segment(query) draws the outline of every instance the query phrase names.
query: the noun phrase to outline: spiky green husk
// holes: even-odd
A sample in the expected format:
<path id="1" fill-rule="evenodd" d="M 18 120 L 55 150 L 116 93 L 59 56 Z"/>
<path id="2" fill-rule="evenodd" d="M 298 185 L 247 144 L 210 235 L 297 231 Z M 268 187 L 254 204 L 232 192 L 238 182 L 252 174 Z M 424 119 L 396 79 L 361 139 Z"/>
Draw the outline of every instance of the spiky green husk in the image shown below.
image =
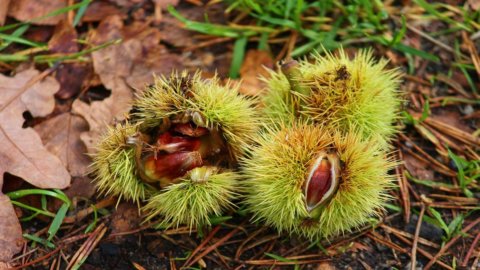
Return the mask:
<path id="1" fill-rule="evenodd" d="M 243 159 L 242 163 L 245 177 L 246 203 L 249 209 L 254 215 L 254 219 L 263 221 L 268 225 L 275 227 L 278 231 L 299 234 L 311 239 L 326 238 L 350 231 L 366 222 L 371 218 L 379 215 L 385 202 L 388 198 L 387 191 L 392 185 L 393 177 L 388 175 L 388 171 L 394 167 L 395 163 L 389 160 L 374 141 L 366 142 L 360 139 L 357 134 L 350 132 L 345 135 L 335 132 L 332 136 L 325 128 L 306 124 L 295 124 L 291 127 L 271 128 L 260 135 L 257 141 L 259 145 L 252 148 L 250 152 L 250 158 Z M 320 152 L 329 149 L 336 149 L 342 164 L 340 174 L 341 178 L 339 187 L 333 198 L 319 210 L 309 214 L 306 209 L 302 188 L 310 166 Z"/>
<path id="2" fill-rule="evenodd" d="M 127 123 L 127 124 L 114 127 L 109 127 L 107 131 L 97 146 L 97 151 L 93 158 L 92 168 L 97 177 L 93 178 L 98 190 L 105 195 L 119 196 L 119 199 L 124 198 L 138 203 L 146 198 L 149 193 L 152 192 L 152 188 L 143 182 L 139 180 L 136 174 L 135 156 L 135 152 L 134 148 L 126 143 L 127 138 L 135 134 L 137 129 L 136 127 Z"/>
<path id="3" fill-rule="evenodd" d="M 142 210 L 148 214 L 147 220 L 159 218 L 161 220 L 158 224 L 158 227 L 166 228 L 171 227 L 177 227 L 184 223 L 190 228 L 194 228 L 200 226 L 210 226 L 210 217 L 220 215 L 227 209 L 232 209 L 234 206 L 232 200 L 239 195 L 234 191 L 238 189 L 237 183 L 240 177 L 236 172 L 228 171 L 221 172 L 217 169 L 212 167 L 202 167 L 194 169 L 187 174 L 179 183 L 171 185 L 150 198 L 148 203 Z M 201 181 L 196 179 L 198 174 L 202 174 L 201 170 L 213 170 L 210 175 Z"/>
<path id="4" fill-rule="evenodd" d="M 156 79 L 154 85 L 145 91 L 135 102 L 135 107 L 139 110 L 134 115 L 143 121 L 142 127 L 154 127 L 160 125 L 166 118 L 188 112 L 198 112 L 203 116 L 204 126 L 210 128 L 217 128 L 221 130 L 227 143 L 233 151 L 233 155 L 236 159 L 243 153 L 243 149 L 251 142 L 254 135 L 259 127 L 261 121 L 260 117 L 255 108 L 256 101 L 252 98 L 241 96 L 238 91 L 238 86 L 228 83 L 224 86 L 220 85 L 217 77 L 206 80 L 201 78 L 200 74 L 198 73 L 191 77 L 184 73 L 180 74 L 174 74 L 169 78 L 162 77 Z"/>
<path id="5" fill-rule="evenodd" d="M 267 80 L 268 90 L 263 99 L 266 114 L 278 122 L 289 122 L 298 117 L 325 125 L 329 130 L 339 130 L 345 133 L 354 128 L 366 138 L 372 137 L 386 147 L 397 129 L 393 123 L 399 117 L 398 113 L 401 100 L 398 90 L 400 79 L 400 72 L 396 69 L 386 69 L 387 60 L 381 59 L 375 62 L 371 50 L 362 50 L 351 60 L 344 51 L 340 50 L 336 56 L 328 52 L 325 57 L 318 54 L 313 55 L 315 61 L 311 63 L 305 60 L 299 62 L 300 77 L 291 78 L 296 83 L 307 90 L 307 95 L 292 91 L 292 87 L 285 74 L 278 72 L 271 72 L 271 78 Z"/>

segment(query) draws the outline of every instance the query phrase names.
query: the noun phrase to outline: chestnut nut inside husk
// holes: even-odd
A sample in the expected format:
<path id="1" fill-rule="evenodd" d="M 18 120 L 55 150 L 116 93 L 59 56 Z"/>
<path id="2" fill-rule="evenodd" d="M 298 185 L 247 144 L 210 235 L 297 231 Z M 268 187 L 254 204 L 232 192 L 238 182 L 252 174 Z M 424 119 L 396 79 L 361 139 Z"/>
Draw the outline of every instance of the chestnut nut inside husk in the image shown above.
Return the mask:
<path id="1" fill-rule="evenodd" d="M 166 121 L 153 132 L 154 136 L 144 134 L 139 132 L 135 137 L 130 137 L 128 142 L 135 145 L 135 159 L 138 175 L 141 180 L 150 184 L 154 184 L 158 183 L 159 187 L 163 188 L 173 183 L 177 183 L 187 172 L 195 168 L 207 165 L 219 165 L 220 161 L 219 156 L 227 154 L 228 150 L 220 130 L 213 128 L 209 128 L 197 125 L 196 123 L 201 123 L 201 117 L 199 113 L 195 113 L 196 121 L 191 117 L 185 117 L 186 114 L 178 116 L 171 121 Z"/>
<path id="2" fill-rule="evenodd" d="M 306 207 L 308 212 L 311 212 L 318 207 L 329 200 L 335 193 L 339 185 L 339 180 L 340 164 L 338 154 L 334 153 L 328 153 L 324 151 L 321 151 L 309 170 L 309 174 L 304 185 L 304 192 Z"/>

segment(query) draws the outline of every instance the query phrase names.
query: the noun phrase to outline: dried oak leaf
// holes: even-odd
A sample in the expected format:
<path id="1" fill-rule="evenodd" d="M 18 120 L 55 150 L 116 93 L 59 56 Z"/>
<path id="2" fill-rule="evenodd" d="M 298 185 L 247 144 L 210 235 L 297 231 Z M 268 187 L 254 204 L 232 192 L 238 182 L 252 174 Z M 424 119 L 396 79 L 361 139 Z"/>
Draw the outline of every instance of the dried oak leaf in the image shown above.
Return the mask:
<path id="1" fill-rule="evenodd" d="M 0 269 L 2 269 L 2 262 L 6 262 L 12 258 L 16 253 L 20 252 L 23 244 L 22 231 L 20 224 L 17 218 L 13 207 L 8 197 L 0 193 L 0 248 Z M 0 180 L 0 187 L 2 183 Z"/>
<path id="2" fill-rule="evenodd" d="M 56 25 L 53 36 L 51 38 L 48 43 L 48 48 L 51 52 L 58 53 L 73 53 L 78 52 L 79 48 L 77 41 L 78 35 L 75 29 L 72 25 L 65 21 L 61 21 Z"/>
<path id="3" fill-rule="evenodd" d="M 116 112 L 127 112 L 121 103 L 115 103 L 116 98 L 113 92 L 112 96 L 102 101 L 95 101 L 90 104 L 77 100 L 72 104 L 72 112 L 82 116 L 87 122 L 89 127 L 89 131 L 82 132 L 80 136 L 81 140 L 87 148 L 87 153 L 95 153 L 95 146 L 98 140 L 105 131 L 107 126 L 122 118 L 122 117 L 115 118 Z"/>
<path id="4" fill-rule="evenodd" d="M 117 6 L 112 3 L 101 1 L 94 1 L 89 4 L 85 13 L 82 18 L 82 22 L 94 22 L 103 20 L 103 19 L 113 15 L 118 15 L 126 18 L 127 14 L 121 11 Z"/>
<path id="5" fill-rule="evenodd" d="M 9 6 L 8 15 L 20 21 L 29 21 L 46 15 L 52 12 L 67 6 L 67 0 L 13 0 Z M 33 22 L 34 24 L 45 25 L 55 25 L 62 20 L 66 18 L 67 14 L 63 13 L 58 15 L 45 18 L 41 20 L 37 20 Z"/>
<path id="6" fill-rule="evenodd" d="M 88 167 L 90 163 L 90 159 L 86 153 L 86 149 L 80 138 L 81 133 L 88 130 L 88 124 L 82 117 L 69 113 L 64 113 L 49 119 L 39 124 L 34 127 L 35 131 L 39 134 L 45 146 L 49 152 L 59 157 L 63 164 L 68 170 L 72 176 L 85 176 L 88 172 Z"/>
<path id="7" fill-rule="evenodd" d="M 76 95 L 81 92 L 83 84 L 89 80 L 86 80 L 92 72 L 92 68 L 90 63 L 62 63 L 57 68 L 55 72 L 55 77 L 60 84 L 60 89 L 54 96 L 60 99 L 68 99 Z M 48 43 L 49 50 L 53 53 L 74 53 L 79 51 L 79 47 L 77 41 L 78 35 L 74 27 L 73 27 L 68 23 L 62 21 L 58 23 L 52 36 Z"/>
<path id="8" fill-rule="evenodd" d="M 64 188 L 69 185 L 70 176 L 58 158 L 50 153 L 42 144 L 40 137 L 32 128 L 21 128 L 24 121 L 22 114 L 27 110 L 34 116 L 45 116 L 53 110 L 54 106 L 53 94 L 58 90 L 59 85 L 51 76 L 41 80 L 42 77 L 37 70 L 30 69 L 19 73 L 12 77 L 8 77 L 0 74 L 0 139 L 2 143 L 0 149 L 0 191 L 3 184 L 3 178 L 6 172 L 20 177 L 39 188 Z M 7 261 L 16 253 L 20 251 L 22 244 L 22 231 L 14 210 L 8 198 L 0 192 L 0 248 L 0 261 Z"/>

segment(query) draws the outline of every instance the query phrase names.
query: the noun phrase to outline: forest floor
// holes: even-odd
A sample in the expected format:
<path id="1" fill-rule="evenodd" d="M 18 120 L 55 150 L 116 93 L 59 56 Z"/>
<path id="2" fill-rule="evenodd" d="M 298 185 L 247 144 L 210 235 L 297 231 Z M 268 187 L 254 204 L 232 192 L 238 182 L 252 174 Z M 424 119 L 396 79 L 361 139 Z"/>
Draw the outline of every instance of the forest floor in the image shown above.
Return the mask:
<path id="1" fill-rule="evenodd" d="M 480 116 L 480 5 L 478 1 L 430 1 L 423 0 L 379 1 L 264 1 L 138 0 L 48 0 L 8 0 L 0 2 L 0 136 L 5 143 L 0 147 L 0 262 L 0 269 L 359 269 L 480 269 L 480 154 L 479 122 Z M 269 76 L 265 68 L 276 69 L 281 59 L 305 57 L 314 50 L 334 50 L 342 47 L 352 56 L 361 48 L 372 48 L 375 56 L 389 59 L 389 68 L 399 67 L 404 74 L 400 90 L 405 99 L 399 124 L 402 128 L 394 143 L 396 158 L 402 162 L 394 172 L 397 186 L 391 193 L 392 198 L 381 221 L 368 224 L 353 233 L 326 241 L 312 243 L 303 238 L 286 235 L 250 221 L 251 215 L 240 210 L 226 213 L 208 230 L 190 231 L 185 227 L 157 231 L 141 221 L 137 205 L 96 194 L 88 167 L 91 161 L 88 154 L 108 123 L 129 111 L 128 105 L 137 91 L 153 81 L 152 73 L 168 75 L 174 70 L 201 71 L 206 79 L 216 74 L 226 82 L 229 78 L 240 85 L 243 94 L 260 96 L 265 85 L 258 76 Z"/>

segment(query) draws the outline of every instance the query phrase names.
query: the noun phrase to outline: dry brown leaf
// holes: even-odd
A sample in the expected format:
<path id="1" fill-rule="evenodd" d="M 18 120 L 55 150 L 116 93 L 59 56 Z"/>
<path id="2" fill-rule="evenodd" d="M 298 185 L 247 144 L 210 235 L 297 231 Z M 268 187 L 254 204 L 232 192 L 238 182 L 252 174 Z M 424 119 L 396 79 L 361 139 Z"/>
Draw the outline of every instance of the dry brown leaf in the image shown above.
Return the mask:
<path id="1" fill-rule="evenodd" d="M 156 6 L 157 5 L 162 8 L 166 8 L 170 5 L 176 6 L 177 4 L 178 6 L 179 0 L 153 0 L 153 2 L 154 2 Z"/>
<path id="2" fill-rule="evenodd" d="M 109 0 L 109 2 L 111 2 L 120 7 L 122 7 L 126 9 L 129 9 L 135 6 L 143 6 L 145 2 L 149 1 L 151 0 Z"/>
<path id="3" fill-rule="evenodd" d="M 476 0 L 468 0 L 468 2 L 473 10 L 476 11 L 480 9 L 480 1 Z"/>
<path id="4" fill-rule="evenodd" d="M 0 1 L 0 25 L 2 25 L 6 22 L 5 21 L 7 14 L 10 1 L 11 0 L 2 0 L 4 1 Z"/>
<path id="5" fill-rule="evenodd" d="M 53 95 L 60 87 L 53 77 L 45 77 L 36 70 L 30 69 L 19 73 L 12 77 L 8 77 L 0 74 L 0 139 L 2 143 L 0 150 L 0 191 L 3 184 L 3 178 L 6 172 L 22 178 L 33 185 L 42 188 L 66 188 L 70 182 L 70 176 L 59 159 L 48 151 L 43 145 L 39 135 L 31 128 L 22 128 L 24 120 L 23 113 L 28 110 L 35 117 L 48 115 L 53 111 L 54 105 Z M 0 247 L 0 261 L 8 261 L 15 253 L 19 252 L 23 241 L 21 228 L 12 206 L 8 198 L 0 192 Z"/>
<path id="6" fill-rule="evenodd" d="M 260 94 L 262 90 L 265 86 L 265 83 L 259 77 L 268 77 L 269 74 L 266 68 L 273 69 L 273 60 L 271 56 L 267 51 L 261 50 L 249 50 L 246 55 L 245 59 L 241 67 L 240 72 L 241 78 L 242 80 L 240 88 L 240 92 L 247 95 L 256 95 Z"/>
<path id="7" fill-rule="evenodd" d="M 70 180 L 70 176 L 58 158 L 47 151 L 43 145 L 39 136 L 32 128 L 21 128 L 24 121 L 22 114 L 26 111 L 30 111 L 33 116 L 45 116 L 54 110 L 54 101 L 53 94 L 58 90 L 59 86 L 53 77 L 49 77 L 37 82 L 39 71 L 31 69 L 17 74 L 15 77 L 7 77 L 0 74 L 0 139 L 2 143 L 0 150 L 0 163 L 2 166 L 0 169 L 0 179 L 3 179 L 3 173 L 8 172 L 24 179 L 33 185 L 42 188 L 64 188 L 69 185 Z"/>
<path id="8" fill-rule="evenodd" d="M 115 116 L 115 112 L 122 110 L 115 101 L 115 97 L 112 92 L 112 96 L 102 101 L 95 101 L 90 104 L 77 100 L 73 103 L 72 108 L 72 112 L 76 114 L 81 115 L 87 122 L 89 126 L 89 131 L 83 132 L 81 133 L 80 137 L 83 143 L 86 145 L 88 153 L 95 153 L 95 145 L 108 126 L 116 121 Z"/>
<path id="9" fill-rule="evenodd" d="M 434 176 L 433 171 L 430 167 L 426 162 L 421 161 L 409 154 L 404 152 L 403 157 L 403 162 L 408 172 L 414 177 L 419 179 L 432 180 Z"/>
<path id="10" fill-rule="evenodd" d="M 110 226 L 112 233 L 120 233 L 130 231 L 138 228 L 139 224 L 139 220 L 140 216 L 139 215 L 138 206 L 132 203 L 128 202 L 124 202 L 119 204 L 115 212 L 112 214 Z"/>
<path id="11" fill-rule="evenodd" d="M 123 17 L 127 17 L 127 14 L 123 13 L 117 6 L 111 3 L 102 1 L 94 1 L 89 4 L 85 13 L 83 17 L 82 18 L 82 22 L 93 22 L 100 21 L 110 16 L 115 15 L 119 15 Z"/>
<path id="12" fill-rule="evenodd" d="M 63 164 L 68 170 L 72 176 L 84 176 L 88 171 L 88 167 L 91 159 L 86 154 L 86 149 L 80 138 L 81 133 L 88 130 L 88 124 L 82 117 L 74 115 L 70 113 L 64 113 L 49 119 L 39 124 L 34 127 L 35 131 L 39 134 L 45 146 L 49 152 L 59 157 Z"/>
<path id="13" fill-rule="evenodd" d="M 67 6 L 67 0 L 13 0 L 9 6 L 8 15 L 20 21 L 29 21 L 46 15 L 52 12 Z M 53 16 L 36 21 L 32 22 L 35 24 L 44 25 L 55 25 L 62 20 L 66 19 L 66 13 L 64 13 L 59 15 Z"/>
<path id="14" fill-rule="evenodd" d="M 23 244 L 22 231 L 20 224 L 17 218 L 13 207 L 8 197 L 0 193 L 0 260 L 0 269 L 2 269 L 2 262 L 6 262 L 10 260 L 16 253 L 20 252 Z M 2 185 L 2 181 L 0 179 L 0 186 Z"/>
<path id="15" fill-rule="evenodd" d="M 183 70 L 182 62 L 182 58 L 178 54 L 162 53 L 160 48 L 160 51 L 154 50 L 150 50 L 148 54 L 145 58 L 145 61 L 135 64 L 132 71 L 131 76 L 127 77 L 126 80 L 127 84 L 133 89 L 141 91 L 145 86 L 153 83 L 153 74 L 162 75 L 160 74 L 166 75 L 171 73 L 176 70 Z"/>
<path id="16" fill-rule="evenodd" d="M 55 77 L 60 84 L 60 90 L 54 96 L 60 99 L 68 99 L 80 93 L 84 85 L 88 85 L 93 72 L 92 67 L 90 63 L 65 63 L 59 65 L 55 73 Z"/>
<path id="17" fill-rule="evenodd" d="M 92 68 L 90 63 L 64 63 L 59 65 L 55 72 L 55 77 L 60 84 L 60 90 L 54 95 L 58 98 L 63 99 L 68 99 L 78 94 L 81 90 L 85 80 L 92 73 Z M 62 20 L 55 28 L 54 34 L 48 43 L 49 50 L 54 53 L 74 53 L 79 51 L 79 47 L 76 41 L 78 37 L 76 30 L 68 23 Z"/>
<path id="18" fill-rule="evenodd" d="M 60 21 L 56 26 L 52 37 L 48 43 L 48 48 L 51 52 L 60 53 L 71 53 L 78 52 L 79 48 L 76 40 L 78 36 L 76 31 L 74 27 L 65 21 Z"/>
<path id="19" fill-rule="evenodd" d="M 324 262 L 320 263 L 317 267 L 316 270 L 334 270 L 336 269 L 334 265 L 330 262 Z"/>

